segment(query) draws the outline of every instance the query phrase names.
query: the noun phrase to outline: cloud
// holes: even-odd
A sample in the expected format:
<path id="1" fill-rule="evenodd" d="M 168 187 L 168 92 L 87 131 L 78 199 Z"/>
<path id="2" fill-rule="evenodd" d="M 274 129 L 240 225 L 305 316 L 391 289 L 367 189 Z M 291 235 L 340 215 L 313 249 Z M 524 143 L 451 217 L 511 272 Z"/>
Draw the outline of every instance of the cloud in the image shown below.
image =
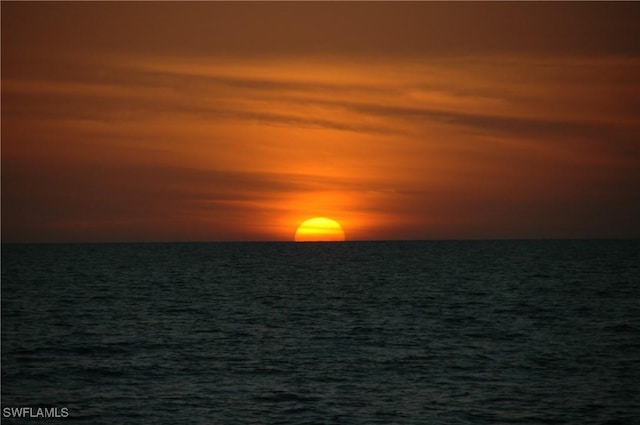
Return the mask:
<path id="1" fill-rule="evenodd" d="M 112 163 L 70 163 L 54 165 L 44 164 L 40 167 L 33 163 L 11 160 L 3 162 L 3 197 L 6 201 L 1 214 L 6 229 L 3 236 L 8 240 L 24 238 L 38 240 L 41 228 L 60 229 L 56 239 L 64 239 L 64 232 L 76 225 L 83 227 L 88 234 L 104 235 L 105 228 L 124 226 L 130 228 L 136 223 L 154 223 L 158 226 L 169 226 L 178 222 L 198 221 L 200 227 L 209 222 L 209 228 L 201 231 L 200 240 L 205 236 L 214 237 L 218 231 L 233 229 L 234 223 L 243 228 L 242 220 L 252 220 L 269 212 L 286 213 L 286 200 L 294 194 L 332 191 L 360 191 L 367 183 L 323 176 L 267 172 L 246 172 L 242 171 L 186 168 L 181 166 L 116 162 Z M 253 232 L 260 234 L 259 226 L 253 223 Z M 160 238 L 167 232 L 156 228 Z M 56 233 L 49 231 L 49 237 Z"/>
<path id="2" fill-rule="evenodd" d="M 421 235 L 552 234 L 553 222 L 571 234 L 588 234 L 588 222 L 597 234 L 639 232 L 629 219 L 638 209 L 634 190 L 640 183 L 638 48 L 638 7 L 634 4 L 555 4 L 329 3 L 81 4 L 20 4 L 3 2 L 2 158 L 3 238 L 14 240 L 43 240 L 120 238 L 137 239 L 286 239 L 297 221 L 310 215 L 338 215 L 349 227 L 349 234 L 364 238 Z"/>
<path id="3" fill-rule="evenodd" d="M 83 51 L 113 51 L 125 49 L 136 54 L 148 53 L 238 57 L 279 57 L 288 55 L 321 54 L 358 55 L 373 57 L 447 56 L 474 53 L 516 52 L 552 54 L 579 52 L 586 56 L 603 52 L 632 55 L 640 53 L 635 37 L 638 32 L 639 9 L 635 3 L 548 3 L 486 4 L 411 2 L 378 2 L 369 4 L 296 2 L 247 4 L 223 2 L 178 4 L 168 3 L 97 3 L 88 5 L 72 3 L 9 3 L 3 4 L 3 40 L 17 47 L 43 46 L 48 49 Z"/>

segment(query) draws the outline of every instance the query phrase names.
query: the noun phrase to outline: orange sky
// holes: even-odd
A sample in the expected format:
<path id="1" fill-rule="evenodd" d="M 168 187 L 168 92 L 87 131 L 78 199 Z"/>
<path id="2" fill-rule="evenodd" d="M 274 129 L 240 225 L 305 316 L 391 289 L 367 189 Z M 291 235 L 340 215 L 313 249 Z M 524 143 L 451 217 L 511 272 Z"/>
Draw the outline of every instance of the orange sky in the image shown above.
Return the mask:
<path id="1" fill-rule="evenodd" d="M 293 240 L 297 224 L 316 215 L 339 220 L 349 240 L 592 237 L 640 237 L 640 3 L 429 3 L 121 2 L 17 3 L 2 1 L 2 242 L 124 241 Z"/>

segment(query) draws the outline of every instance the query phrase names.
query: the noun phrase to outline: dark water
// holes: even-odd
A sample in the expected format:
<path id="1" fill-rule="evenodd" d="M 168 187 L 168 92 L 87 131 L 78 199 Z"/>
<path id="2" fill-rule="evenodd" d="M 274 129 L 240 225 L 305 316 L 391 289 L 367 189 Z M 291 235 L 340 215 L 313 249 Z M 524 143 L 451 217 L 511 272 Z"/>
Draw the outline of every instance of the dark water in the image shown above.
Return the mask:
<path id="1" fill-rule="evenodd" d="M 567 241 L 264 243 L 51 245 L 2 245 L 2 407 L 67 407 L 69 418 L 29 421 L 35 423 L 68 422 L 95 424 L 546 424 L 640 424 L 640 241 Z"/>

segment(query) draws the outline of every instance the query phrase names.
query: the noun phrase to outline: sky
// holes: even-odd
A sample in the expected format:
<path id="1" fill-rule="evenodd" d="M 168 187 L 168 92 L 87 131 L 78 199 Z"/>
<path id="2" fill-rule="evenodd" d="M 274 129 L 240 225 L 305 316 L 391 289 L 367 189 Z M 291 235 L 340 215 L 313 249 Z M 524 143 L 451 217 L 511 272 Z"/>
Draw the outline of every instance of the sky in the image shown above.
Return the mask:
<path id="1" fill-rule="evenodd" d="M 319 215 L 339 221 L 348 240 L 556 238 L 640 238 L 640 3 L 578 2 L 561 3 L 361 2 L 1 2 L 1 136 L 2 242 L 292 241 L 299 223 Z"/>

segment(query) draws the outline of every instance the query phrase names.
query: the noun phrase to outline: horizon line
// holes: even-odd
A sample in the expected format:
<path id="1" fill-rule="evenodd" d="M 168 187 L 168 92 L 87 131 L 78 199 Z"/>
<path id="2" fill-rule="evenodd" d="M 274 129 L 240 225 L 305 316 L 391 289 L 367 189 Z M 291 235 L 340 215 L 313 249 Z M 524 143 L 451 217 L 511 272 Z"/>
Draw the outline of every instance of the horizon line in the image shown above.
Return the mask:
<path id="1" fill-rule="evenodd" d="M 597 240 L 601 241 L 610 240 L 640 240 L 640 236 L 628 236 L 622 237 L 609 236 L 605 237 L 533 237 L 459 238 L 409 239 L 366 239 L 335 241 L 304 241 L 282 240 L 171 240 L 146 241 L 142 240 L 126 241 L 0 241 L 0 245 L 92 245 L 147 244 L 250 244 L 257 244 L 261 243 L 268 244 L 334 244 L 396 242 L 498 242 L 502 241 L 506 242 L 513 241 L 590 241 Z"/>

